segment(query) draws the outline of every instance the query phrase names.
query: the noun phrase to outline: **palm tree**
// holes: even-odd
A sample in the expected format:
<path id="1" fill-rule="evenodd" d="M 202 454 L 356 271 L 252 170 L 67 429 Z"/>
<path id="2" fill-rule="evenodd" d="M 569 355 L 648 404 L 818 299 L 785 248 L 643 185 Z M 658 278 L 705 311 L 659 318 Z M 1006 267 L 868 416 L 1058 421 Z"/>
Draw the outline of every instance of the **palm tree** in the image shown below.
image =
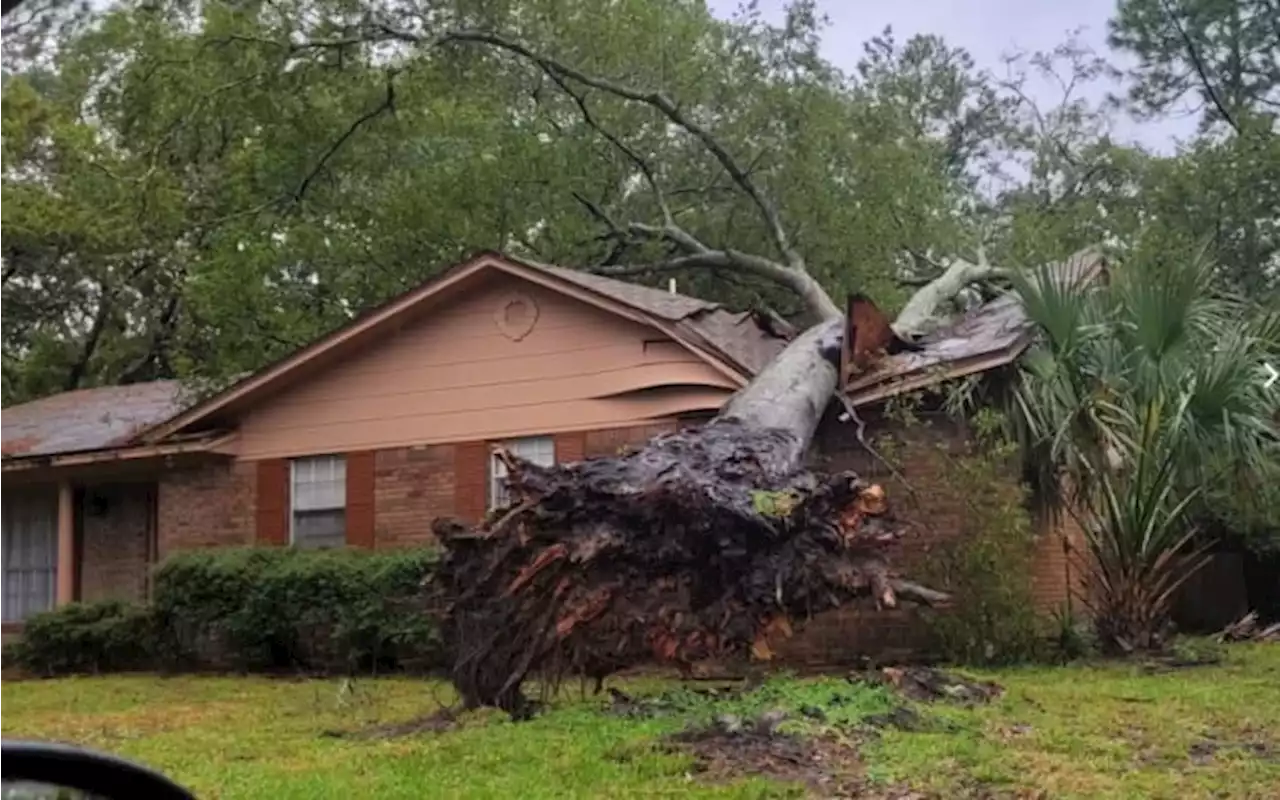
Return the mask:
<path id="1" fill-rule="evenodd" d="M 1051 268 L 1034 269 L 1012 279 L 1030 318 L 1040 329 L 1039 341 L 1024 360 L 1010 416 L 1053 504 L 1076 517 L 1085 534 L 1084 595 L 1102 643 L 1119 650 L 1158 647 L 1165 632 L 1174 591 L 1205 563 L 1208 543 L 1193 526 L 1208 499 L 1231 491 L 1232 481 L 1247 478 L 1274 482 L 1280 475 L 1280 390 L 1265 388 L 1264 365 L 1280 339 L 1278 319 L 1216 289 L 1212 266 L 1201 258 L 1171 263 L 1139 258 L 1114 268 L 1101 283 L 1085 288 L 1067 282 Z"/>

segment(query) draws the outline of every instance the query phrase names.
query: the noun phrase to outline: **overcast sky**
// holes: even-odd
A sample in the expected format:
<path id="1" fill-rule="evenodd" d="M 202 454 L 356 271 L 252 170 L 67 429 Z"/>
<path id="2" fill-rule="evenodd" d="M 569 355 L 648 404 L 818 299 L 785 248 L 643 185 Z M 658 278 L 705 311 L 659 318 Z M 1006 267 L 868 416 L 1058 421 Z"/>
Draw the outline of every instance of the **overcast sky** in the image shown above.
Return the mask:
<path id="1" fill-rule="evenodd" d="M 1106 55 L 1106 24 L 1115 7 L 1115 0 L 874 0 L 819 0 L 819 6 L 832 21 L 824 36 L 824 56 L 843 69 L 852 70 L 862 54 L 862 44 L 890 24 L 900 42 L 919 32 L 941 35 L 951 46 L 962 46 L 972 54 L 980 68 L 1003 71 L 1002 55 L 1017 51 L 1050 50 L 1080 27 L 1079 41 Z M 1167 152 L 1172 149 L 1177 138 L 1187 138 L 1195 132 L 1196 118 L 1185 115 L 1167 121 L 1138 123 L 1125 117 L 1115 121 L 1115 136 Z M 785 0 L 760 0 L 760 8 L 773 21 L 781 21 Z M 741 0 L 708 0 L 715 14 L 728 18 L 739 6 Z M 1047 108 L 1055 105 L 1058 99 L 1047 85 L 1036 88 Z M 1106 87 L 1100 87 L 1092 94 L 1100 99 L 1105 95 Z M 1110 60 L 1122 66 L 1129 62 L 1118 57 Z"/>

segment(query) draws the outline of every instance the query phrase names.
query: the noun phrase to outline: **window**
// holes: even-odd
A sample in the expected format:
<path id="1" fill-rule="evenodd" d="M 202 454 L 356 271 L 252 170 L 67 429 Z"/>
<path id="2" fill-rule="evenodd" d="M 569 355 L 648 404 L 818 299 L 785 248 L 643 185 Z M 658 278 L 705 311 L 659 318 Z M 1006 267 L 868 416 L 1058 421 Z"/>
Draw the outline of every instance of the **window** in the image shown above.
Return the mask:
<path id="1" fill-rule="evenodd" d="M 291 520 L 291 543 L 301 548 L 339 547 L 345 544 L 346 468 L 343 456 L 322 456 L 292 460 Z"/>
<path id="2" fill-rule="evenodd" d="M 510 453 L 534 464 L 542 466 L 553 466 L 555 462 L 554 438 L 547 437 L 530 437 L 502 442 Z M 489 506 L 491 510 L 507 506 L 511 502 L 505 480 L 507 475 L 506 466 L 494 455 L 490 457 L 490 477 Z"/>
<path id="3" fill-rule="evenodd" d="M 33 614 L 53 608 L 56 594 L 57 536 L 56 526 L 57 512 L 57 498 L 41 495 L 33 497 L 8 496 L 4 498 L 0 526 L 3 566 L 3 622 L 20 622 Z"/>

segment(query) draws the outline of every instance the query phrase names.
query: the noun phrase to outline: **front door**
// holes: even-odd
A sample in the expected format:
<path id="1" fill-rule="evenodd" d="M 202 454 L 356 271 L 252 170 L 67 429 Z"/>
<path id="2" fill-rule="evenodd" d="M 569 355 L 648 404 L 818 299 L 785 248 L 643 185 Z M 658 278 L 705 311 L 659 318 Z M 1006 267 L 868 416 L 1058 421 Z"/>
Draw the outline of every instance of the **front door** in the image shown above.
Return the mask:
<path id="1" fill-rule="evenodd" d="M 22 492 L 6 492 L 0 505 L 0 537 L 2 541 L 3 599 L 2 616 L 5 623 L 21 622 L 31 615 L 54 608 L 57 588 L 57 491 L 24 488 Z"/>

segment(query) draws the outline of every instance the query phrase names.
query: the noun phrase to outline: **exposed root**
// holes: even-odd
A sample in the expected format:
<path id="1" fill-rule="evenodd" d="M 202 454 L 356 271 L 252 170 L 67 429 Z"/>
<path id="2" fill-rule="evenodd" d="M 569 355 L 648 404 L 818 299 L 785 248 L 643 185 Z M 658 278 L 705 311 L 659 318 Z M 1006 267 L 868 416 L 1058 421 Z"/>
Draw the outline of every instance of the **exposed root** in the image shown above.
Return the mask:
<path id="1" fill-rule="evenodd" d="M 659 436 L 641 450 L 619 457 L 541 468 L 504 453 L 514 504 L 475 530 L 447 519 L 433 526 L 447 553 L 434 584 L 444 635 L 455 657 L 452 679 L 466 706 L 494 705 L 522 718 L 530 713 L 521 685 L 535 674 L 550 692 L 569 674 L 595 679 L 653 660 L 676 664 L 686 672 L 694 662 L 744 656 L 769 661 L 775 644 L 809 615 L 862 597 L 886 607 L 902 601 L 944 603 L 946 596 L 900 578 L 889 569 L 887 554 L 901 537 L 882 489 L 848 473 L 822 476 L 794 467 L 795 437 L 785 430 L 758 430 L 731 419 L 718 419 L 703 427 Z"/>

